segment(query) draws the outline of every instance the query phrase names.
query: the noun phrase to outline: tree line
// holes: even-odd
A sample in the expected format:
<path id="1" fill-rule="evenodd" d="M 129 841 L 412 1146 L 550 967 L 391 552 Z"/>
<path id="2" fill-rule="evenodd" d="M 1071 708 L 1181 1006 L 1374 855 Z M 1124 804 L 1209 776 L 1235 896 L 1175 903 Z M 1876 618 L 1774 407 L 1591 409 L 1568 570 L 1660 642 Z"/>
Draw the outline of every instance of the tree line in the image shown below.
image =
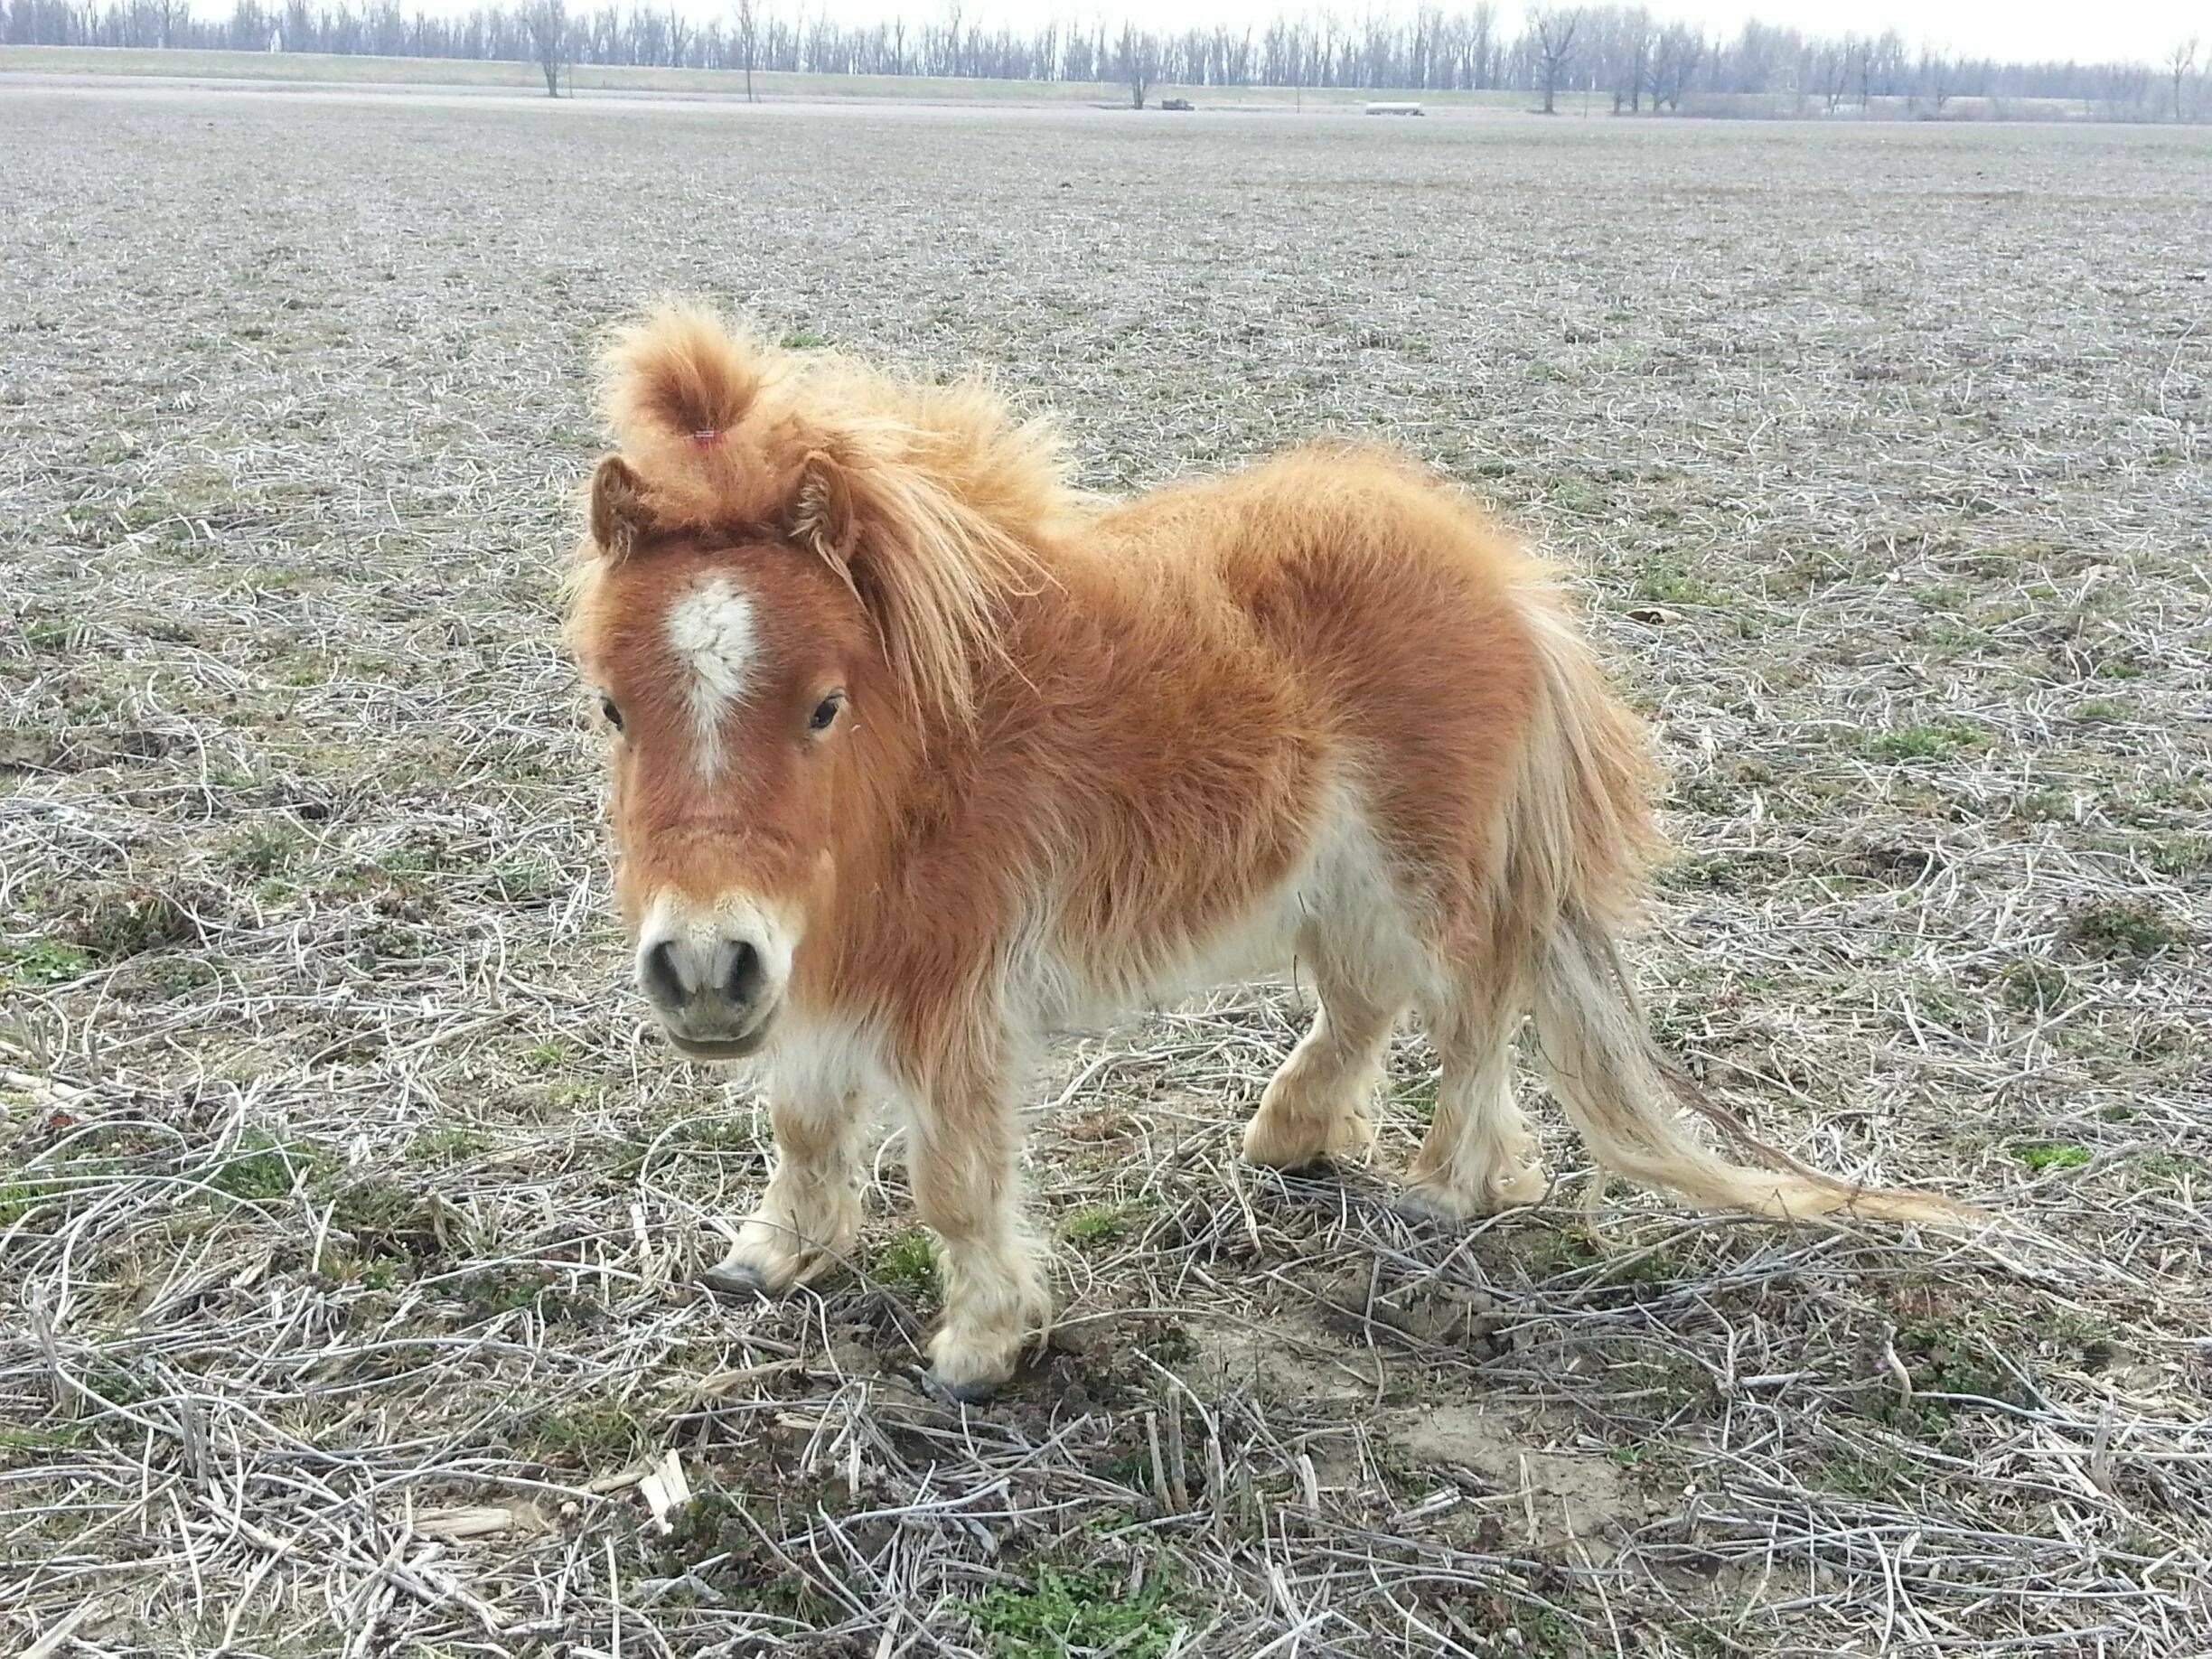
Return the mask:
<path id="1" fill-rule="evenodd" d="M 565 0 L 529 0 L 445 18 L 403 11 L 398 0 L 313 5 L 310 0 L 235 0 L 229 15 L 200 15 L 182 0 L 0 0 L 0 39 L 13 44 L 202 48 L 539 62 L 555 90 L 562 66 L 576 63 L 764 71 L 1121 83 L 1140 104 L 1155 83 L 1210 89 L 1245 87 L 1526 92 L 1551 109 L 1560 98 L 1600 99 L 1615 112 L 1679 111 L 1701 98 L 1736 95 L 1836 113 L 1908 110 L 1943 116 L 1954 100 L 2075 100 L 2114 118 L 2200 119 L 2212 113 L 2195 39 L 2179 42 L 2160 63 L 2015 61 L 1912 48 L 1898 33 L 1820 35 L 1752 22 L 1726 37 L 1629 5 L 1538 8 L 1509 23 L 1494 3 L 1347 21 L 1320 11 L 1246 28 L 1197 27 L 1165 32 L 1056 20 L 1026 27 L 977 22 L 954 0 L 926 19 L 850 25 L 759 0 L 737 0 L 725 18 L 698 23 L 663 5 L 570 7 Z"/>

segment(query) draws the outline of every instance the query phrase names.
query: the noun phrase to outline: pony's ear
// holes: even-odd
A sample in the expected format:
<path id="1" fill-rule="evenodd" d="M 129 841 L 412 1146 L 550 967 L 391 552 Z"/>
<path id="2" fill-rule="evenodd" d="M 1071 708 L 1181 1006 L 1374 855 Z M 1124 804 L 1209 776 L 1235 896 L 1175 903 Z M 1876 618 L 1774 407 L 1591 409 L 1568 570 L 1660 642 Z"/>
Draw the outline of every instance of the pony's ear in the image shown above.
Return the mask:
<path id="1" fill-rule="evenodd" d="M 811 451 L 801 466 L 800 481 L 785 527 L 792 541 L 813 553 L 841 572 L 848 570 L 858 547 L 860 528 L 853 488 L 846 465 L 824 450 Z"/>
<path id="2" fill-rule="evenodd" d="M 615 563 L 627 557 L 650 524 L 642 483 L 633 468 L 619 455 L 610 455 L 603 458 L 595 469 L 591 483 L 589 520 L 592 538 L 607 559 Z"/>

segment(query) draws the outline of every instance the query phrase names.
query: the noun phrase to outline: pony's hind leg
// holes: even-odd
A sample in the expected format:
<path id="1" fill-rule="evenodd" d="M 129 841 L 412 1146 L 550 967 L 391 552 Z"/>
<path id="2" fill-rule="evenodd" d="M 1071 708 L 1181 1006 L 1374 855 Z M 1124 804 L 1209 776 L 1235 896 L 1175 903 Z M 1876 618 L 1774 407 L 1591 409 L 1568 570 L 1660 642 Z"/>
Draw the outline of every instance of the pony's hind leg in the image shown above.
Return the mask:
<path id="1" fill-rule="evenodd" d="M 1463 983 L 1461 998 L 1430 1023 L 1440 1064 L 1433 1122 L 1408 1172 L 1404 1199 L 1409 1209 L 1462 1220 L 1537 1201 L 1548 1187 L 1534 1140 L 1514 1098 L 1514 1041 L 1524 1008 L 1516 986 L 1478 982 Z"/>
<path id="2" fill-rule="evenodd" d="M 1243 1138 L 1243 1157 L 1251 1163 L 1280 1169 L 1298 1169 L 1334 1158 L 1352 1158 L 1364 1154 L 1373 1145 L 1373 1127 L 1369 1109 L 1398 1009 L 1377 1000 L 1339 969 L 1316 962 L 1316 978 L 1319 1004 L 1312 1026 L 1266 1088 Z"/>
<path id="3" fill-rule="evenodd" d="M 777 1158 L 758 1207 L 743 1223 L 727 1256 L 701 1277 L 709 1287 L 728 1291 L 780 1294 L 826 1271 L 847 1258 L 859 1227 L 861 1210 L 855 1156 L 860 1117 L 857 1095 L 830 1093 L 776 1100 L 770 1107 Z"/>

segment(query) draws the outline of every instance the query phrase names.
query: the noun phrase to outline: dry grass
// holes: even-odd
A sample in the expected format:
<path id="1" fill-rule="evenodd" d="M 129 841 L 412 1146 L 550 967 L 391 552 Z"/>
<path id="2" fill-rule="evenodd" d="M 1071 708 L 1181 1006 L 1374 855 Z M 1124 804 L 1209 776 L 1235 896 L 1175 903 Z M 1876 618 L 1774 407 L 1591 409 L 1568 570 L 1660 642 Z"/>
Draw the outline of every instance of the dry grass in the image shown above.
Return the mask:
<path id="1" fill-rule="evenodd" d="M 33 1653 L 435 1654 L 2186 1654 L 2212 1645 L 2212 1353 L 2207 1353 L 2212 684 L 2206 544 L 2209 138 L 2205 134 L 1239 123 L 1171 129 L 1098 117 L 464 110 L 237 97 L 29 96 L 0 103 L 0 1632 Z M 760 1118 L 744 1085 L 673 1061 L 643 1033 L 605 917 L 593 748 L 554 644 L 550 592 L 572 485 L 595 454 L 584 389 L 593 330 L 664 288 L 753 305 L 773 326 L 950 365 L 979 357 L 1070 417 L 1099 485 L 1148 482 L 1328 427 L 1390 436 L 1467 478 L 1586 567 L 1596 618 L 1664 733 L 1682 849 L 1638 961 L 1671 1042 L 1769 1134 L 1835 1169 L 1945 1185 L 2006 1209 L 2007 1236 L 1970 1243 L 1709 1220 L 1571 1177 L 1554 1204 L 1459 1233 L 1408 1225 L 1373 1176 L 1284 1181 L 1238 1166 L 1233 1132 L 1304 1017 L 1296 989 L 1233 994 L 1056 1052 L 1033 1161 L 1069 1305 L 1055 1347 L 1000 1406 L 956 1414 L 903 1380 L 933 1294 L 890 1146 L 859 1270 L 777 1307 L 718 1306 L 689 1285 L 763 1174 Z M 1411 1037 L 1394 1064 L 1392 1153 L 1411 1142 L 1431 1073 Z"/>

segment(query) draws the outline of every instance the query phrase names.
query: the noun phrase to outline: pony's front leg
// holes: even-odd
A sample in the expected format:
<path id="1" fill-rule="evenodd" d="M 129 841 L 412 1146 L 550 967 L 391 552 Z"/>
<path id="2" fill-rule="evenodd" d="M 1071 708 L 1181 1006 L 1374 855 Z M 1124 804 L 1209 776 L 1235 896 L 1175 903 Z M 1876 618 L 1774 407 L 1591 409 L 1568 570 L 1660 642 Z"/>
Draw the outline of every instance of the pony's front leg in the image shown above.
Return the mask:
<path id="1" fill-rule="evenodd" d="M 911 1173 L 917 1210 L 938 1238 L 943 1313 L 928 1348 L 935 1381 L 948 1395 L 968 1401 L 981 1401 L 1013 1373 L 1026 1343 L 1048 1323 L 1052 1307 L 1041 1251 L 1020 1210 L 1017 1167 L 1019 1132 L 1010 1078 L 999 1075 L 947 1077 L 920 1092 L 912 1129 Z"/>
<path id="2" fill-rule="evenodd" d="M 859 1227 L 861 1210 L 855 1158 L 859 1114 L 857 1096 L 832 1094 L 775 1101 L 770 1107 L 776 1152 L 775 1163 L 757 1209 L 744 1222 L 726 1258 L 701 1276 L 708 1287 L 727 1291 L 780 1294 L 830 1270 L 848 1258 Z"/>

